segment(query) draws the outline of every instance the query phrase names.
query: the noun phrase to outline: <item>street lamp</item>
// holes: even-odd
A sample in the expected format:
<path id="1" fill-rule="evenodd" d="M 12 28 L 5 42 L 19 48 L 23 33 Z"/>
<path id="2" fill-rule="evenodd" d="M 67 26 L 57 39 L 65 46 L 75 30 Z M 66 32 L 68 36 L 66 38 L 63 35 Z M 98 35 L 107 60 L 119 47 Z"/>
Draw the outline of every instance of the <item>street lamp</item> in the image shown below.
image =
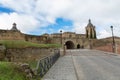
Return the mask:
<path id="1" fill-rule="evenodd" d="M 62 44 L 62 30 L 60 30 L 61 35 L 60 33 L 61 37 L 61 46 Z"/>
<path id="2" fill-rule="evenodd" d="M 112 50 L 114 54 L 115 52 L 115 43 L 113 30 L 113 26 L 109 26 L 111 27 L 112 35 L 112 40 L 113 38 L 112 45 Z"/>

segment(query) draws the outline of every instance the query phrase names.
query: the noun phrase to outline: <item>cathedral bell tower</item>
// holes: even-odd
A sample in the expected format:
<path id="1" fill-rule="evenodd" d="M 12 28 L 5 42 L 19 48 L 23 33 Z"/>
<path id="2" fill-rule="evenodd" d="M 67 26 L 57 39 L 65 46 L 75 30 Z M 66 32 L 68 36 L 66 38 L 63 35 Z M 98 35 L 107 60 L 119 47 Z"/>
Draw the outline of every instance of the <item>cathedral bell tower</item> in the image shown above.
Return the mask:
<path id="1" fill-rule="evenodd" d="M 89 18 L 88 25 L 86 27 L 86 38 L 91 39 L 96 39 L 96 33 L 95 26 L 92 24 L 90 19 Z"/>

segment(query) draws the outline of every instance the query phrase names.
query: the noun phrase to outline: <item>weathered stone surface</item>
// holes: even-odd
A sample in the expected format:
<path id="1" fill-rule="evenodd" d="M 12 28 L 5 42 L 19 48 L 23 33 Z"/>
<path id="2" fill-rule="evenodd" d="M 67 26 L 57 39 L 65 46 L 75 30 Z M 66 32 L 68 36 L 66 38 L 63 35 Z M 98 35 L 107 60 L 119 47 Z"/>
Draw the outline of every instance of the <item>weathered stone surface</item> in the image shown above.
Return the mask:
<path id="1" fill-rule="evenodd" d="M 75 72 L 73 63 L 72 58 L 69 54 L 68 56 L 65 56 L 58 59 L 58 60 L 47 73 L 43 78 L 42 80 L 77 80 L 76 73 Z"/>
<path id="2" fill-rule="evenodd" d="M 5 46 L 0 44 L 0 61 L 3 60 L 4 60 L 5 56 L 5 50 L 6 50 Z"/>
<path id="3" fill-rule="evenodd" d="M 29 64 L 25 63 L 20 65 L 23 72 L 25 72 L 27 78 L 32 79 L 35 75 L 31 68 L 30 68 Z"/>
<path id="4" fill-rule="evenodd" d="M 22 75 L 23 73 L 25 77 L 26 75 L 27 80 L 34 80 L 32 79 L 36 77 L 37 76 L 33 73 L 35 72 L 31 69 L 29 64 L 27 63 L 16 62 L 12 63 L 15 65 L 17 70 L 20 72 L 22 72 Z"/>
<path id="5" fill-rule="evenodd" d="M 54 53 L 54 49 L 52 50 L 53 49 L 48 49 L 34 48 L 20 48 L 22 49 L 18 48 L 14 49 L 16 48 L 12 49 L 7 49 L 6 54 L 7 59 L 8 57 L 8 61 L 20 62 L 21 60 L 21 62 L 28 61 L 38 61 L 39 59 Z"/>

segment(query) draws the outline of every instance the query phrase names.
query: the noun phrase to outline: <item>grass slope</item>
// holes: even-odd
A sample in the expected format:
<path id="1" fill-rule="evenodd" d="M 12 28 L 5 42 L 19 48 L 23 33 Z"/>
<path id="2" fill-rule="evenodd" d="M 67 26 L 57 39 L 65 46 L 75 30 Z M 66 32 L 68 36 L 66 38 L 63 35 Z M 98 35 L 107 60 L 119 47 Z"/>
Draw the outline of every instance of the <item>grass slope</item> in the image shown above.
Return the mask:
<path id="1" fill-rule="evenodd" d="M 21 72 L 19 68 L 11 63 L 7 62 L 0 62 L 0 80 L 27 80 L 24 73 L 22 71 Z"/>
<path id="2" fill-rule="evenodd" d="M 38 44 L 30 42 L 18 40 L 0 40 L 0 44 L 2 44 L 6 46 L 6 48 L 22 48 L 31 47 L 44 48 L 57 48 L 61 46 L 58 44 Z"/>

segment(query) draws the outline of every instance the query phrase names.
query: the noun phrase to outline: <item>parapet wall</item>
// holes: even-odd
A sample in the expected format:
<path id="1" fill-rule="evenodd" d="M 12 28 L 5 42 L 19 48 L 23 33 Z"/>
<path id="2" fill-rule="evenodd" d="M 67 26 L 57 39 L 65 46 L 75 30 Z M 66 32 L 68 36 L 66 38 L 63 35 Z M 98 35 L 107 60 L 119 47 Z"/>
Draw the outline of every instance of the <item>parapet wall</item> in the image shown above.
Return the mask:
<path id="1" fill-rule="evenodd" d="M 24 36 L 20 31 L 16 31 L 6 30 L 0 30 L 0 40 L 25 40 L 24 37 Z"/>
<path id="2" fill-rule="evenodd" d="M 0 30 L 0 40 L 20 40 L 27 41 L 35 43 L 46 43 L 47 41 L 47 40 L 46 36 L 40 36 L 32 35 L 24 34 L 19 31 L 7 30 Z"/>

